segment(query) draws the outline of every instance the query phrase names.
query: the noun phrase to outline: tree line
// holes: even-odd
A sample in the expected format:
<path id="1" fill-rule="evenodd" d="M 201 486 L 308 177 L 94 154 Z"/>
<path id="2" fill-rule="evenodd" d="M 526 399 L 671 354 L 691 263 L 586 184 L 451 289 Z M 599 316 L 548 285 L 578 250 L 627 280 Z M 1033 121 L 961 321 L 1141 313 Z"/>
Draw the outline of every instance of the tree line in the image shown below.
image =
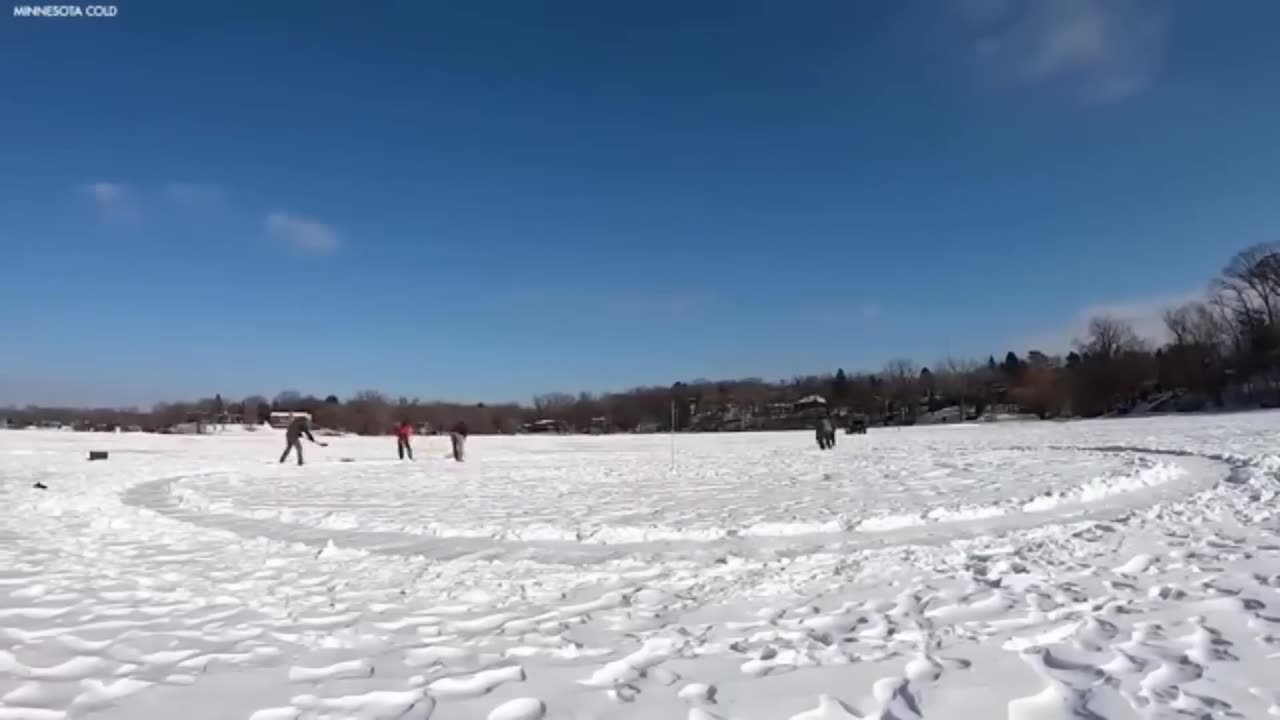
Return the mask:
<path id="1" fill-rule="evenodd" d="M 892 360 L 877 372 L 813 374 L 775 382 L 757 378 L 715 381 L 703 379 L 605 394 L 544 394 L 527 404 L 509 403 L 499 405 L 429 402 L 366 390 L 344 399 L 286 391 L 270 399 L 258 396 L 225 402 L 220 395 L 193 402 L 161 404 L 149 409 L 24 408 L 4 411 L 11 423 L 75 422 L 160 429 L 197 416 L 231 415 L 262 422 L 273 410 L 310 411 L 319 425 L 364 434 L 384 434 L 400 420 L 441 429 L 461 420 L 478 434 L 516 432 L 526 423 L 547 419 L 577 430 L 625 431 L 670 429 L 673 419 L 678 430 L 691 428 L 697 415 L 733 407 L 759 412 L 819 394 L 833 407 L 867 415 L 875 422 L 909 423 L 923 413 L 957 405 L 968 416 L 980 415 L 995 406 L 1042 417 L 1092 417 L 1124 411 L 1169 390 L 1183 394 L 1185 409 L 1253 403 L 1273 406 L 1277 398 L 1276 372 L 1280 357 L 1280 244 L 1255 245 L 1235 254 L 1212 280 L 1202 298 L 1164 311 L 1167 338 L 1160 342 L 1141 337 L 1131 324 L 1114 316 L 1095 316 L 1067 355 L 1049 355 L 1034 349 L 981 360 L 946 358 L 923 368 L 908 358 Z"/>

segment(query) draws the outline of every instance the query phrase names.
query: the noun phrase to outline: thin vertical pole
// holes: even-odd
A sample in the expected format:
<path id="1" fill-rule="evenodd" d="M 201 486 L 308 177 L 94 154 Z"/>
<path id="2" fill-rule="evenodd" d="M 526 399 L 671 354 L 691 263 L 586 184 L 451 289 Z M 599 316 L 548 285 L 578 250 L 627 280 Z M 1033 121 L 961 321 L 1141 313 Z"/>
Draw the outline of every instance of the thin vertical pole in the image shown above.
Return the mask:
<path id="1" fill-rule="evenodd" d="M 670 423 L 671 453 L 671 467 L 674 472 L 676 463 L 675 435 L 676 429 L 676 408 L 675 401 L 674 398 L 671 402 L 671 419 Z"/>

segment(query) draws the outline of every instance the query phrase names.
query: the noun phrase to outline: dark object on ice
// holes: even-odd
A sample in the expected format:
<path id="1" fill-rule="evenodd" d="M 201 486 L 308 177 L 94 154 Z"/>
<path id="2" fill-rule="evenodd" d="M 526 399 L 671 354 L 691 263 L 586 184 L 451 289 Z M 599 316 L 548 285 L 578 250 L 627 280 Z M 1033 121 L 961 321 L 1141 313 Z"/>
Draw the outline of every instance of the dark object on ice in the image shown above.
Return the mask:
<path id="1" fill-rule="evenodd" d="M 820 450 L 828 450 L 834 448 L 836 435 L 834 424 L 829 417 L 822 417 L 818 422 L 815 433 Z"/>
<path id="2" fill-rule="evenodd" d="M 850 417 L 849 423 L 845 434 L 867 434 L 867 417 L 860 415 L 855 415 Z"/>
<path id="3" fill-rule="evenodd" d="M 35 489 L 39 489 L 43 490 L 48 489 L 46 485 L 39 481 L 37 481 L 32 487 Z"/>
<path id="4" fill-rule="evenodd" d="M 89 451 L 88 461 L 107 460 L 108 458 L 108 451 Z"/>
<path id="5" fill-rule="evenodd" d="M 453 457 L 458 462 L 462 462 L 464 458 L 465 442 L 468 435 L 468 428 L 464 422 L 460 421 L 452 427 L 450 434 Z"/>

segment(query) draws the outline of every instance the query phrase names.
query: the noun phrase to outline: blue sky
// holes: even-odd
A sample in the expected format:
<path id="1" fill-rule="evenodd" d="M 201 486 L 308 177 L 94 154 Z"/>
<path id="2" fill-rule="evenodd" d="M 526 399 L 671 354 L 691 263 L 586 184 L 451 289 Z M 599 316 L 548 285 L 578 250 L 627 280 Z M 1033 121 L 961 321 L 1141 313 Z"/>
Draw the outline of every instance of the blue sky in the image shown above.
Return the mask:
<path id="1" fill-rule="evenodd" d="M 778 2 L 394 2 L 365 11 L 357 3 L 121 3 L 113 20 L 0 18 L 0 254 L 0 402 L 148 403 L 162 397 L 296 390 L 344 395 L 368 387 L 410 396 L 489 401 L 691 379 L 877 368 L 896 355 L 929 365 L 945 354 L 976 356 L 1065 345 L 1090 311 L 1115 311 L 1150 329 L 1161 305 L 1196 294 L 1234 251 L 1280 233 L 1280 55 L 1273 42 L 1280 4 L 1064 0 L 942 0 L 924 3 Z"/>

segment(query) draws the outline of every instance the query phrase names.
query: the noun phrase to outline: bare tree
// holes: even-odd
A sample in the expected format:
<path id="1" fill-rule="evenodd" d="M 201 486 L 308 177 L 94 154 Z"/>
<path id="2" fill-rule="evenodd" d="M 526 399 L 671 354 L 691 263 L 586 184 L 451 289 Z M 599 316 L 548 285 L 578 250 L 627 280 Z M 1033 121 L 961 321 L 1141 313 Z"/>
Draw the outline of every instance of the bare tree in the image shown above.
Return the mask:
<path id="1" fill-rule="evenodd" d="M 1101 316 L 1090 319 L 1088 337 L 1076 343 L 1083 353 L 1097 358 L 1112 359 L 1117 358 L 1127 352 L 1140 352 L 1146 349 L 1145 344 L 1128 322 L 1109 316 Z"/>
<path id="2" fill-rule="evenodd" d="M 357 393 L 346 405 L 347 411 L 341 415 L 346 429 L 365 435 L 378 435 L 390 432 L 393 421 L 393 411 L 391 405 L 382 393 L 370 390 Z"/>
<path id="3" fill-rule="evenodd" d="M 533 401 L 533 407 L 536 413 L 540 415 L 540 419 L 565 419 L 560 416 L 567 412 L 574 406 L 576 401 L 574 396 L 566 393 L 555 392 L 536 396 Z"/>
<path id="4" fill-rule="evenodd" d="M 1223 317 L 1210 306 L 1202 302 L 1190 302 L 1175 308 L 1167 309 L 1163 316 L 1164 324 L 1172 339 L 1171 346 L 1197 346 L 1216 353 L 1222 350 L 1230 340 L 1230 330 L 1224 326 Z"/>
<path id="5" fill-rule="evenodd" d="M 883 375 L 887 381 L 905 382 L 913 380 L 918 377 L 919 372 L 919 368 L 914 362 L 909 359 L 903 358 L 895 358 L 886 363 L 883 371 Z"/>
<path id="6" fill-rule="evenodd" d="M 975 361 L 946 356 L 934 364 L 938 371 L 935 375 L 939 390 L 945 397 L 958 403 L 962 413 L 972 404 L 976 404 L 978 391 L 980 389 L 979 376 L 983 366 Z"/>
<path id="7" fill-rule="evenodd" d="M 1194 311 L 1192 306 L 1196 303 L 1189 303 L 1178 307 L 1166 309 L 1162 315 L 1163 323 L 1171 338 L 1174 345 L 1188 345 L 1193 344 L 1191 337 L 1191 329 L 1193 322 L 1191 316 Z"/>
<path id="8" fill-rule="evenodd" d="M 916 411 L 920 394 L 918 390 L 919 376 L 919 369 L 911 360 L 904 358 L 896 358 L 886 363 L 883 373 L 887 391 L 895 406 L 900 417 L 908 415 L 914 416 Z"/>
<path id="9" fill-rule="evenodd" d="M 1141 392 L 1157 380 L 1157 369 L 1150 351 L 1129 323 L 1109 316 L 1100 316 L 1090 320 L 1088 337 L 1076 342 L 1082 355 L 1080 362 L 1073 365 L 1071 378 L 1075 379 L 1073 408 L 1088 415 L 1123 409 L 1135 402 Z"/>
<path id="10" fill-rule="evenodd" d="M 1015 400 L 1022 409 L 1032 413 L 1043 419 L 1055 416 L 1063 412 L 1066 401 L 1065 387 L 1061 379 L 1061 370 L 1044 363 L 1031 363 L 1020 384 L 1012 393 Z"/>
<path id="11" fill-rule="evenodd" d="M 1277 312 L 1280 308 L 1280 249 L 1273 245 L 1255 245 L 1235 254 L 1213 282 L 1213 289 L 1222 296 L 1239 320 L 1249 318 L 1251 322 L 1261 321 L 1268 325 L 1275 325 L 1277 321 Z"/>

